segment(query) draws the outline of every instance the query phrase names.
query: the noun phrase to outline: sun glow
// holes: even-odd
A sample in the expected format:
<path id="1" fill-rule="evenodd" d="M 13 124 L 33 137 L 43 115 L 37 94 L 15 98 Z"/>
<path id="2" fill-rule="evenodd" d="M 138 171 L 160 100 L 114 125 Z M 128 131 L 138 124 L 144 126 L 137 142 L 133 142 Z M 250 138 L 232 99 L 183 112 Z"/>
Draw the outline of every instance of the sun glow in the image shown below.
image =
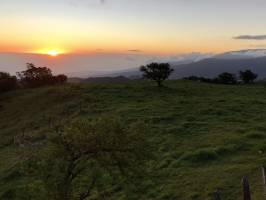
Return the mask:
<path id="1" fill-rule="evenodd" d="M 48 50 L 47 53 L 49 55 L 55 57 L 59 54 L 59 51 L 55 50 Z"/>
<path id="2" fill-rule="evenodd" d="M 29 51 L 29 53 L 33 53 L 45 55 L 53 57 L 60 56 L 58 55 L 65 54 L 66 52 L 66 51 L 62 49 L 58 48 L 45 48 L 37 50 Z"/>

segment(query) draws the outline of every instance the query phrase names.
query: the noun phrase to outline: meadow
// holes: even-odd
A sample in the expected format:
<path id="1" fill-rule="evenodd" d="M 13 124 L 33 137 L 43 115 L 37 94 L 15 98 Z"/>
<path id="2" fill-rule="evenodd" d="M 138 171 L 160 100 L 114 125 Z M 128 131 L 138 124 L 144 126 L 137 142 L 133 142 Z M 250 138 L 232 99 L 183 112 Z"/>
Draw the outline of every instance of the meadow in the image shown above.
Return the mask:
<path id="1" fill-rule="evenodd" d="M 150 170 L 154 176 L 142 182 L 141 187 L 134 195 L 129 196 L 120 191 L 114 194 L 111 199 L 119 199 L 168 200 L 180 199 L 184 200 L 211 199 L 212 192 L 219 187 L 222 199 L 233 200 L 241 199 L 242 195 L 241 186 L 241 178 L 245 175 L 249 178 L 253 199 L 263 199 L 263 192 L 260 168 L 266 161 L 266 88 L 261 85 L 220 85 L 177 80 L 179 81 L 167 81 L 164 88 L 158 88 L 150 81 L 136 81 L 120 84 L 70 84 L 32 89 L 17 90 L 0 94 L 0 199 L 20 199 L 19 194 L 23 192 L 28 181 L 20 173 L 21 157 L 20 148 L 16 141 L 22 134 L 37 143 L 45 138 L 45 134 L 57 123 L 65 124 L 77 118 L 93 118 L 101 116 L 118 117 L 126 124 L 137 121 L 145 122 L 149 128 L 146 135 L 153 150 L 154 157 L 149 166 Z"/>

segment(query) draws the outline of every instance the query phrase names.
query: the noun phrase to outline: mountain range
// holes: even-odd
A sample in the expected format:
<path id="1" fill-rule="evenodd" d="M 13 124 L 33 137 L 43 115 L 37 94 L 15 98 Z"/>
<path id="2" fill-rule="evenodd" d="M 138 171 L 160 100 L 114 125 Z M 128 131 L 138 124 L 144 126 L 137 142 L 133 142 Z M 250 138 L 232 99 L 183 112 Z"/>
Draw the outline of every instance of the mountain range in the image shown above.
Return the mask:
<path id="1" fill-rule="evenodd" d="M 170 62 L 171 65 L 174 70 L 174 72 L 171 77 L 171 79 L 175 79 L 180 78 L 191 76 L 201 76 L 205 77 L 212 78 L 223 72 L 237 73 L 242 70 L 246 70 L 248 69 L 258 74 L 259 79 L 266 78 L 266 49 L 247 49 L 249 50 L 233 51 L 224 53 L 216 55 L 210 56 L 207 58 L 201 58 L 203 59 L 197 58 L 197 61 L 191 60 L 180 60 L 177 62 L 174 61 Z M 141 75 L 137 68 L 125 71 L 115 72 L 109 74 L 105 74 L 105 76 L 124 76 L 130 78 L 135 77 L 140 77 Z"/>

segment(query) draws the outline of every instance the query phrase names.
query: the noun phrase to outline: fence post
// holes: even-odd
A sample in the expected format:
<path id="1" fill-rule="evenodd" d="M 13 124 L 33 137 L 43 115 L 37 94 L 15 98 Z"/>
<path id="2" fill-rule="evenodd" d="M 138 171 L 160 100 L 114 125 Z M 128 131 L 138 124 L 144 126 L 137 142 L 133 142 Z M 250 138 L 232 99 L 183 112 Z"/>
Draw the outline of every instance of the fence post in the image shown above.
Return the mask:
<path id="1" fill-rule="evenodd" d="M 262 171 L 263 185 L 264 195 L 264 199 L 266 200 L 266 170 L 265 166 L 262 166 Z"/>
<path id="2" fill-rule="evenodd" d="M 243 200 L 251 200 L 250 190 L 249 183 L 247 177 L 243 177 L 242 181 L 243 193 Z"/>
<path id="3" fill-rule="evenodd" d="M 215 190 L 213 194 L 213 200 L 221 200 L 220 195 L 218 190 Z"/>

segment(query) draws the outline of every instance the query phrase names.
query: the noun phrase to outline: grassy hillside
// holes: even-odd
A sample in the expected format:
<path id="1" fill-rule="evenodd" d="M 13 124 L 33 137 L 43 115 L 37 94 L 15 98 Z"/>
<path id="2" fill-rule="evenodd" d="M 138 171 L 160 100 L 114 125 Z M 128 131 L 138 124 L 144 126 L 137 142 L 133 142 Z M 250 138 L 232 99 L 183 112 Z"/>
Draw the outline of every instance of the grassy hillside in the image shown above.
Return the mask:
<path id="1" fill-rule="evenodd" d="M 150 126 L 150 130 L 147 134 L 150 142 L 153 146 L 156 159 L 150 167 L 157 177 L 143 183 L 143 189 L 138 195 L 139 199 L 210 199 L 210 193 L 219 187 L 222 192 L 222 199 L 234 200 L 241 199 L 241 189 L 240 180 L 243 175 L 247 175 L 250 180 L 253 199 L 263 199 L 260 172 L 259 167 L 266 162 L 266 89 L 262 86 L 234 86 L 212 85 L 198 83 L 178 81 L 169 81 L 166 88 L 158 89 L 150 82 L 140 82 L 124 84 L 97 85 L 83 84 L 16 91 L 0 95 L 0 199 L 4 199 L 9 195 L 23 189 L 24 179 L 18 174 L 18 167 L 21 160 L 16 139 L 23 133 L 33 141 L 42 140 L 50 127 L 57 123 L 65 123 L 77 117 L 92 118 L 98 116 L 119 116 L 127 123 L 139 120 L 144 121 Z M 113 199 L 130 199 L 122 195 Z"/>

